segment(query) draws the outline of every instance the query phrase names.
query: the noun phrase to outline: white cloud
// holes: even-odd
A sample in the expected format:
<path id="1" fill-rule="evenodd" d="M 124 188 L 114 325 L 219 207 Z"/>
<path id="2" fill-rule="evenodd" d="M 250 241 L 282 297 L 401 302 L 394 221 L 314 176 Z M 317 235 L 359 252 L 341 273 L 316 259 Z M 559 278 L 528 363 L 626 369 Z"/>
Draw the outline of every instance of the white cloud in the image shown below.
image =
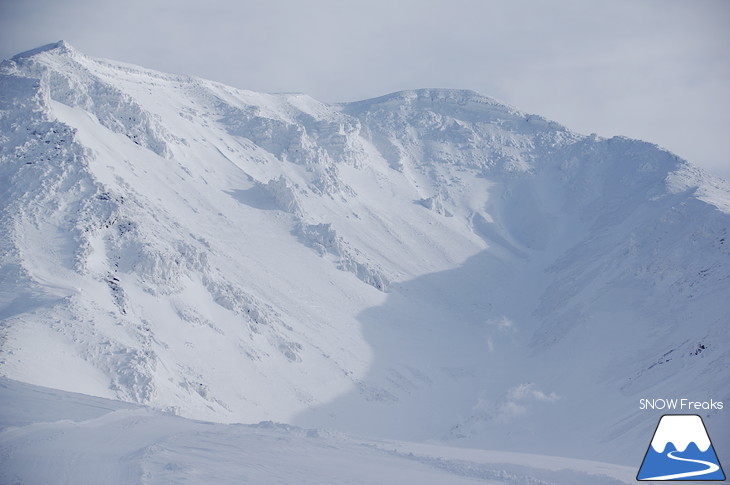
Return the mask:
<path id="1" fill-rule="evenodd" d="M 545 392 L 537 388 L 534 383 L 523 383 L 508 389 L 503 398 L 492 402 L 483 395 L 477 402 L 473 409 L 476 415 L 501 423 L 508 423 L 516 418 L 525 414 L 534 406 L 546 403 L 554 403 L 561 398 L 554 392 Z"/>
<path id="2" fill-rule="evenodd" d="M 558 396 L 553 392 L 548 394 L 536 388 L 534 383 L 523 383 L 508 390 L 507 395 L 508 402 L 519 401 L 526 401 L 553 402 L 558 400 Z"/>

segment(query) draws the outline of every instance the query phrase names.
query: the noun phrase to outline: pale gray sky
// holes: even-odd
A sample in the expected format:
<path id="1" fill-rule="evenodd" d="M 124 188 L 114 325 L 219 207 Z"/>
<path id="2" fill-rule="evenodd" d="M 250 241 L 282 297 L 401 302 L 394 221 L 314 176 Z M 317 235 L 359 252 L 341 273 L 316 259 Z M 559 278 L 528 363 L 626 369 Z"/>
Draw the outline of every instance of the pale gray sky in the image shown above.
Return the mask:
<path id="1" fill-rule="evenodd" d="M 124 61 L 167 72 L 190 74 L 257 91 L 300 91 L 323 101 L 349 101 L 382 95 L 397 90 L 424 87 L 470 88 L 529 112 L 546 116 L 578 132 L 628 136 L 654 142 L 730 181 L 730 157 L 727 149 L 730 121 L 730 0 L 371 0 L 165 1 L 143 0 L 111 1 L 93 0 L 0 0 L 0 57 L 7 58 L 18 52 L 63 39 L 88 55 Z"/>

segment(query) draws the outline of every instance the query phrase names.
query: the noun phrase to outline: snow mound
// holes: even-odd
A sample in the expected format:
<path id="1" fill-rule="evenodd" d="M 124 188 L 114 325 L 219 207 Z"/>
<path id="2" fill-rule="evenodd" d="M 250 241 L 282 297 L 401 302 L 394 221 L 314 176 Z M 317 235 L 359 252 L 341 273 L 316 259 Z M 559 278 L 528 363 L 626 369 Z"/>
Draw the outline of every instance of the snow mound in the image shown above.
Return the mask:
<path id="1" fill-rule="evenodd" d="M 353 483 L 358 481 L 373 484 L 466 484 L 475 482 L 493 485 L 519 483 L 539 484 L 556 483 L 592 483 L 602 485 L 629 483 L 630 469 L 613 465 L 536 456 L 523 456 L 435 447 L 418 451 L 413 444 L 375 441 L 322 430 L 300 428 L 268 421 L 253 425 L 225 425 L 189 420 L 114 401 L 34 387 L 3 379 L 0 383 L 0 398 L 4 411 L 0 420 L 0 481 L 7 483 L 107 484 L 111 485 L 132 483 L 151 484 L 196 482 L 205 476 L 205 482 L 216 485 L 246 483 Z M 38 455 L 43 457 L 43 466 L 37 466 Z"/>

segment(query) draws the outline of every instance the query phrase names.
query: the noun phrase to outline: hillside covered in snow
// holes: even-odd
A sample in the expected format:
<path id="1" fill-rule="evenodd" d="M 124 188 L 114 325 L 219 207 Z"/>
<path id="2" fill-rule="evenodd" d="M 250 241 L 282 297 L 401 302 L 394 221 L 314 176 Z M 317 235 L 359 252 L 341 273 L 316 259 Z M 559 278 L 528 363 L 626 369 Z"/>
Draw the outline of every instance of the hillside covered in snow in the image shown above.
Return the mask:
<path id="1" fill-rule="evenodd" d="M 293 484 L 310 485 L 364 483 L 371 485 L 419 484 L 424 485 L 465 485 L 477 483 L 485 485 L 525 484 L 538 485 L 619 485 L 632 481 L 634 468 L 597 462 L 517 453 L 452 448 L 439 445 L 354 437 L 326 430 L 310 429 L 267 421 L 249 425 L 229 425 L 191 420 L 130 404 L 32 386 L 0 378 L 0 403 L 4 411 L 0 416 L 0 483 L 65 483 L 77 485 L 174 484 L 182 483 L 231 484 Z"/>
<path id="2" fill-rule="evenodd" d="M 0 375 L 26 383 L 143 405 L 188 418 L 225 423 L 283 422 L 309 429 L 324 428 L 380 438 L 569 457 L 639 465 L 661 411 L 639 410 L 641 398 L 676 398 L 725 402 L 725 410 L 702 410 L 722 461 L 730 462 L 730 377 L 730 188 L 728 184 L 646 141 L 579 135 L 558 124 L 469 91 L 430 89 L 401 92 L 355 103 L 328 105 L 301 94 L 264 94 L 88 57 L 62 42 L 17 55 L 0 66 Z"/>

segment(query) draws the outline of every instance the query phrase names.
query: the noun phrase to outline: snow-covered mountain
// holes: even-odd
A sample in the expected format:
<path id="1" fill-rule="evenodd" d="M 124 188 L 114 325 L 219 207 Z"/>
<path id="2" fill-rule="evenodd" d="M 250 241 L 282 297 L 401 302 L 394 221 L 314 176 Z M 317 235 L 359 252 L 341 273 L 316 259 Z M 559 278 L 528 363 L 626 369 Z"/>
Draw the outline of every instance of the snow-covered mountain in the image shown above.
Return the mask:
<path id="1" fill-rule="evenodd" d="M 526 114 L 474 92 L 434 89 L 407 91 L 354 103 L 327 105 L 302 94 L 264 94 L 85 56 L 62 41 L 15 56 L 0 65 L 0 375 L 28 383 L 149 405 L 187 417 L 224 422 L 277 421 L 395 439 L 444 441 L 460 445 L 633 463 L 643 456 L 660 411 L 640 411 L 640 398 L 680 398 L 725 402 L 725 410 L 703 410 L 707 425 L 722 430 L 730 426 L 730 239 L 730 186 L 656 146 L 636 140 L 580 135 L 538 116 Z M 720 436 L 719 455 L 730 453 L 730 438 Z"/>

